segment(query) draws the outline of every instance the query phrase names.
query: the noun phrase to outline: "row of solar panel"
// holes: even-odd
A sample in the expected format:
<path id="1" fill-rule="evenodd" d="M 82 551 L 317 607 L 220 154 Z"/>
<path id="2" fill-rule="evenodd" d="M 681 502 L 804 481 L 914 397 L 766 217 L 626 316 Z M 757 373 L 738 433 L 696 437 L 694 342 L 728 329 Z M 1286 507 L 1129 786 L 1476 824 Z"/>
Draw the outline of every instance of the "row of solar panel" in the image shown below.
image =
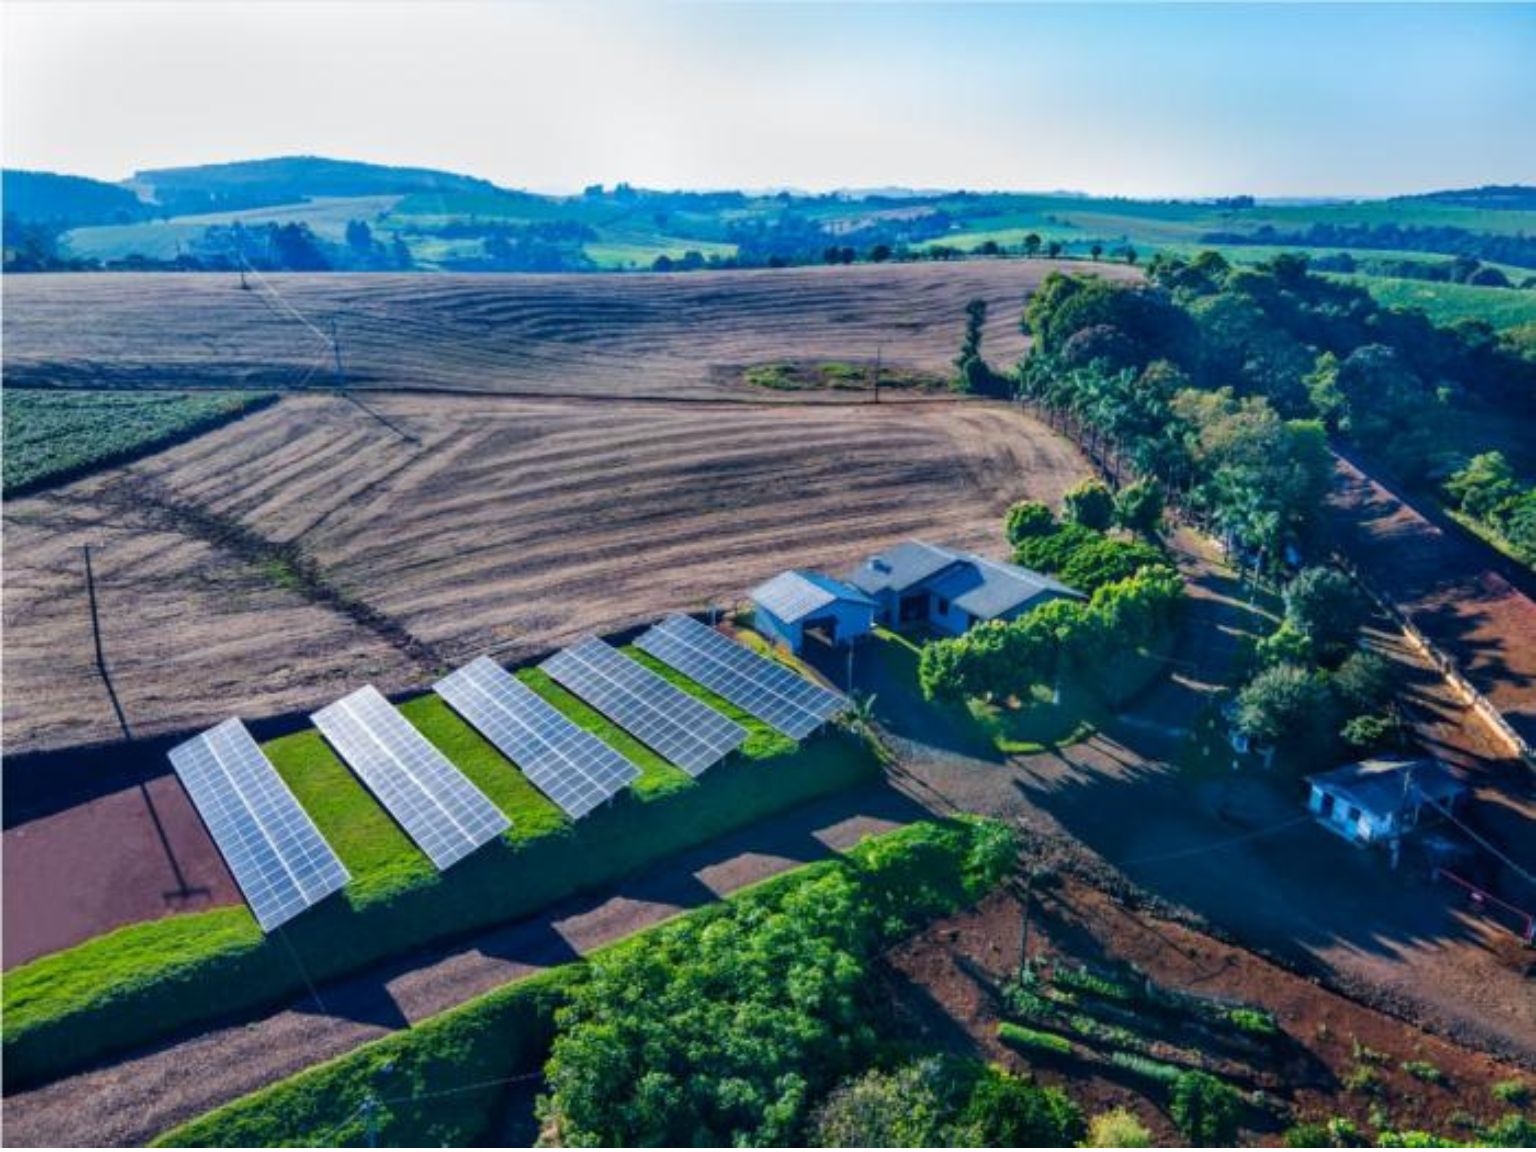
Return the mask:
<path id="1" fill-rule="evenodd" d="M 263 930 L 268 932 L 347 883 L 350 875 L 240 721 L 233 718 L 170 751 L 170 758 Z M 370 684 L 312 715 L 316 727 L 438 869 L 446 869 L 511 826 L 509 819 Z M 433 689 L 573 819 L 580 819 L 638 778 L 640 770 L 624 756 L 572 721 L 497 664 L 483 656 L 439 681 Z M 552 656 L 541 666 L 550 676 L 680 768 L 695 777 L 745 742 L 744 728 L 638 662 L 593 637 Z M 673 616 L 643 634 L 637 647 L 789 736 L 801 739 L 842 708 L 846 701 L 685 616 Z"/>

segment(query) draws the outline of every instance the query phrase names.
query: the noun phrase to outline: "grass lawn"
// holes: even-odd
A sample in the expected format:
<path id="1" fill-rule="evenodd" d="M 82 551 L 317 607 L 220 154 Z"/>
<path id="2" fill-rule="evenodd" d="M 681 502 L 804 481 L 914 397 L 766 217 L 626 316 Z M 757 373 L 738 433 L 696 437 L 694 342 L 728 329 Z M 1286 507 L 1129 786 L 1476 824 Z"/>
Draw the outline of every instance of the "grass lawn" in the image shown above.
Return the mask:
<path id="1" fill-rule="evenodd" d="M 687 773 L 671 764 L 627 732 L 558 684 L 548 674 L 537 668 L 523 668 L 516 673 L 517 677 L 576 724 L 590 731 L 627 758 L 641 770 L 641 775 L 631 786 L 631 790 L 641 798 L 659 797 L 693 785 L 693 780 Z"/>
<path id="2" fill-rule="evenodd" d="M 433 691 L 404 703 L 399 709 L 415 727 L 470 779 L 513 823 L 504 836 L 512 842 L 534 839 L 566 826 L 569 822 L 561 810 L 533 786 L 515 766 Z"/>
<path id="3" fill-rule="evenodd" d="M 622 650 L 626 654 L 684 691 L 708 704 L 744 728 L 749 734 L 738 753 L 749 759 L 762 760 L 790 754 L 796 747 L 795 741 L 657 659 L 631 645 Z"/>
<path id="4" fill-rule="evenodd" d="M 359 907 L 431 876 L 436 870 L 351 771 L 341 761 L 317 730 L 310 729 L 266 743 L 265 753 L 353 876 L 345 891 L 347 899 Z"/>

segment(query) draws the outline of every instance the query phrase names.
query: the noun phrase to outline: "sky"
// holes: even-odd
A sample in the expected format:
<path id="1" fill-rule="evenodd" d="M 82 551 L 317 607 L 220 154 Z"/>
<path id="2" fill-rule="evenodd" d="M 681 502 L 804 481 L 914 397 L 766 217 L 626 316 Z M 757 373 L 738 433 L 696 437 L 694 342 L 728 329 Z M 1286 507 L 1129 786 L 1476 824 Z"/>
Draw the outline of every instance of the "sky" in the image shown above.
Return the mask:
<path id="1" fill-rule="evenodd" d="M 55 170 L 117 181 L 140 169 L 306 153 L 462 171 L 508 186 L 557 193 L 620 180 L 656 188 L 825 189 L 886 186 L 1081 191 L 1138 197 L 1379 195 L 1491 183 L 1536 183 L 1536 6 L 1067 4 L 561 3 L 383 0 L 137 3 L 132 0 L 5 0 L 0 6 L 0 153 L 6 166 Z"/>

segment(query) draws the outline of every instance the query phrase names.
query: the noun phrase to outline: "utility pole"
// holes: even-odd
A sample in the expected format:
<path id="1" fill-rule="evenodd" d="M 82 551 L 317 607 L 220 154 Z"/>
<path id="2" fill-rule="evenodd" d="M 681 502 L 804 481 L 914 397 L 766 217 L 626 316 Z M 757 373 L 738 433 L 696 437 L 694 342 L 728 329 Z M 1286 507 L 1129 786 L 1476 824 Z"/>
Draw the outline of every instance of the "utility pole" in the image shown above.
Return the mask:
<path id="1" fill-rule="evenodd" d="M 880 390 L 882 366 L 883 349 L 883 345 L 877 344 L 877 356 L 874 377 L 874 403 L 878 405 L 880 402 Z"/>

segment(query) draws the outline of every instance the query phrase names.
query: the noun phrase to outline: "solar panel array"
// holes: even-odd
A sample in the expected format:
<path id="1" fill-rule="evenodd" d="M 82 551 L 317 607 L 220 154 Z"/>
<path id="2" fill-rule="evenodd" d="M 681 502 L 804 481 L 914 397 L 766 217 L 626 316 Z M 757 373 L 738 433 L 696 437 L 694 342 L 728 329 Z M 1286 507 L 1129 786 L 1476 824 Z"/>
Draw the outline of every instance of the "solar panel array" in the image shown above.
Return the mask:
<path id="1" fill-rule="evenodd" d="M 239 719 L 230 719 L 169 751 L 171 763 L 210 832 L 263 932 L 269 932 L 348 883 L 350 875 Z"/>
<path id="2" fill-rule="evenodd" d="M 746 741 L 747 733 L 742 727 L 641 664 L 594 637 L 555 654 L 541 665 L 544 671 L 658 753 L 695 777 Z"/>
<path id="3" fill-rule="evenodd" d="M 494 805 L 372 686 L 368 685 L 312 715 L 312 721 L 402 827 L 440 870 L 447 868 L 509 828 L 509 819 Z"/>
<path id="4" fill-rule="evenodd" d="M 788 736 L 800 740 L 847 706 L 846 699 L 747 649 L 688 616 L 674 615 L 642 634 L 635 645 Z"/>
<path id="5" fill-rule="evenodd" d="M 625 757 L 571 720 L 489 658 L 481 657 L 444 678 L 434 686 L 438 694 L 520 768 L 527 778 L 573 819 L 579 819 L 637 779 L 641 771 Z"/>

